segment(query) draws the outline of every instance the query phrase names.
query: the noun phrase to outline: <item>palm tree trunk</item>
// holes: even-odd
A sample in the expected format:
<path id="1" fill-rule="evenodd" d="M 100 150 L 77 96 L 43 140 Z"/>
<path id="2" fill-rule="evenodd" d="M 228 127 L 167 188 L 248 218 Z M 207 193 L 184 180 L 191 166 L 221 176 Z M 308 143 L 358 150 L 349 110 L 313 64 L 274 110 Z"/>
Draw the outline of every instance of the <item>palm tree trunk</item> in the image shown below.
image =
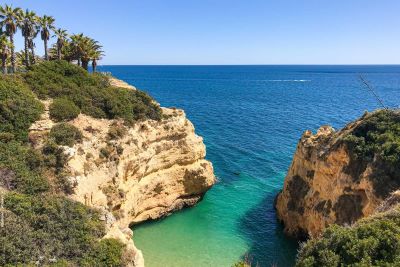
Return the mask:
<path id="1" fill-rule="evenodd" d="M 82 60 L 82 67 L 87 71 L 88 70 L 88 66 L 89 62 L 86 60 Z"/>
<path id="2" fill-rule="evenodd" d="M 44 43 L 45 55 L 45 59 L 47 62 L 48 58 L 47 43 L 47 39 L 44 39 Z"/>
<path id="3" fill-rule="evenodd" d="M 92 62 L 92 72 L 95 73 L 96 71 L 97 63 L 96 59 L 93 59 Z"/>
<path id="4" fill-rule="evenodd" d="M 25 58 L 25 64 L 27 68 L 28 68 L 30 64 L 29 57 L 29 41 L 27 36 L 25 36 L 24 42 Z"/>
<path id="5" fill-rule="evenodd" d="M 15 73 L 16 71 L 16 61 L 14 45 L 14 41 L 13 34 L 10 34 L 11 51 L 11 56 L 12 72 Z"/>
<path id="6" fill-rule="evenodd" d="M 7 74 L 7 69 L 6 62 L 7 56 L 6 54 L 2 54 L 2 70 L 3 74 Z"/>
<path id="7" fill-rule="evenodd" d="M 35 45 L 33 41 L 33 39 L 31 39 L 30 42 L 30 46 L 32 57 L 31 61 L 31 65 L 35 64 L 36 62 L 35 53 L 34 48 L 35 50 Z"/>
<path id="8" fill-rule="evenodd" d="M 61 60 L 61 48 L 58 44 L 57 49 L 58 60 Z"/>

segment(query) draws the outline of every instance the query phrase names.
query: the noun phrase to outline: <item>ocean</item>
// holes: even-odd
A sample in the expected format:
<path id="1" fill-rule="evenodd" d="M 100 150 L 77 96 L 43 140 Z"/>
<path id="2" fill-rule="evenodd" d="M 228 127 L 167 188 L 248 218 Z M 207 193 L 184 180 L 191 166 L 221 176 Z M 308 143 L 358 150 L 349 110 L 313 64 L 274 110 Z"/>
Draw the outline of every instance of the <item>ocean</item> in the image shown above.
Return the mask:
<path id="1" fill-rule="evenodd" d="M 211 161 L 219 181 L 197 206 L 176 213 L 166 219 L 135 226 L 133 239 L 137 247 L 143 251 L 147 267 L 177 267 L 230 266 L 246 255 L 257 266 L 293 266 L 299 242 L 285 236 L 275 214 L 273 205 L 276 194 L 280 191 L 298 141 L 304 131 L 309 129 L 315 132 L 320 126 L 328 124 L 338 129 L 360 116 L 366 111 L 372 111 L 380 107 L 372 93 L 361 84 L 359 74 L 366 78 L 387 107 L 397 108 L 400 104 L 400 66 L 305 66 L 267 66 L 100 66 L 99 71 L 107 71 L 153 96 L 163 106 L 184 109 L 188 117 L 194 124 L 198 135 L 202 136 L 207 147 L 207 159 Z"/>

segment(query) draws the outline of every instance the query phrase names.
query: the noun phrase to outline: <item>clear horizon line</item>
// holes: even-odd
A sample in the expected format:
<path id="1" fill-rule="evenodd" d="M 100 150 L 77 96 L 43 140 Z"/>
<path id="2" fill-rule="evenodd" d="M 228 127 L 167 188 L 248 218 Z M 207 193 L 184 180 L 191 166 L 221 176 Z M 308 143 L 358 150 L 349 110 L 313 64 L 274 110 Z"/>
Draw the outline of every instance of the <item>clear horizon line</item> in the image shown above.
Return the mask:
<path id="1" fill-rule="evenodd" d="M 99 67 L 104 66 L 400 66 L 400 63 L 374 63 L 358 64 L 360 63 L 354 64 L 345 63 L 343 64 L 314 64 L 310 63 L 310 64 L 306 63 L 308 64 L 100 64 L 98 65 Z"/>

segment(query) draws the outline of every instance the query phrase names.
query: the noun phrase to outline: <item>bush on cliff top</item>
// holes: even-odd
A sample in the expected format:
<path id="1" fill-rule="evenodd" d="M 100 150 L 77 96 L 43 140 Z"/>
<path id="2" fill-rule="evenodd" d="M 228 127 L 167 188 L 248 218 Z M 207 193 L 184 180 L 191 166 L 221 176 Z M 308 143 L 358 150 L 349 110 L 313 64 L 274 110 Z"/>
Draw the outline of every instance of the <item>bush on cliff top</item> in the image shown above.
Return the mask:
<path id="1" fill-rule="evenodd" d="M 27 141 L 27 136 L 29 127 L 35 120 L 39 119 L 40 115 L 43 111 L 43 105 L 37 100 L 36 100 L 34 95 L 18 76 L 7 77 L 2 75 L 0 78 L 0 133 L 3 137 L 8 136 L 7 140 L 13 139 L 23 141 Z"/>
<path id="2" fill-rule="evenodd" d="M 400 113 L 392 110 L 381 110 L 367 116 L 352 132 L 349 136 L 345 139 L 358 157 L 373 160 L 374 155 L 378 155 L 384 160 L 394 165 L 400 162 Z"/>
<path id="3" fill-rule="evenodd" d="M 49 61 L 36 65 L 24 76 L 27 83 L 40 98 L 65 98 L 73 102 L 83 113 L 94 117 L 111 119 L 118 118 L 122 118 L 129 122 L 144 119 L 161 120 L 161 109 L 153 100 L 150 96 L 141 91 L 114 87 L 109 87 L 108 78 L 99 74 L 90 74 L 81 68 L 63 61 Z"/>
<path id="4" fill-rule="evenodd" d="M 333 225 L 326 229 L 320 238 L 311 239 L 300 249 L 296 265 L 297 267 L 342 266 L 396 266 L 400 261 L 400 212 L 398 208 L 389 212 L 383 216 L 369 218 L 361 220 L 354 227 L 344 227 Z"/>
<path id="5" fill-rule="evenodd" d="M 0 185 L 8 190 L 14 190 L 22 193 L 31 194 L 36 194 L 47 191 L 49 188 L 49 183 L 41 174 L 41 169 L 40 160 L 34 150 L 15 141 L 7 143 L 0 142 Z"/>
<path id="6" fill-rule="evenodd" d="M 72 147 L 76 142 L 80 142 L 82 139 L 82 134 L 79 129 L 74 126 L 67 123 L 60 123 L 54 126 L 53 126 L 49 134 L 49 137 L 54 140 L 56 144 L 65 146 L 69 146 Z"/>
<path id="7" fill-rule="evenodd" d="M 50 105 L 49 110 L 50 118 L 57 122 L 62 121 L 67 121 L 71 120 L 75 118 L 79 115 L 80 111 L 80 109 L 71 101 L 67 99 L 61 98 L 57 98 L 59 99 L 54 99 L 53 103 Z"/>
<path id="8" fill-rule="evenodd" d="M 355 176 L 360 175 L 368 163 L 372 162 L 376 157 L 375 170 L 376 175 L 372 176 L 375 192 L 382 197 L 386 197 L 392 191 L 400 187 L 400 112 L 391 110 L 381 110 L 367 115 L 361 120 L 360 124 L 355 127 L 351 133 L 344 138 L 344 140 L 350 150 L 356 172 Z"/>

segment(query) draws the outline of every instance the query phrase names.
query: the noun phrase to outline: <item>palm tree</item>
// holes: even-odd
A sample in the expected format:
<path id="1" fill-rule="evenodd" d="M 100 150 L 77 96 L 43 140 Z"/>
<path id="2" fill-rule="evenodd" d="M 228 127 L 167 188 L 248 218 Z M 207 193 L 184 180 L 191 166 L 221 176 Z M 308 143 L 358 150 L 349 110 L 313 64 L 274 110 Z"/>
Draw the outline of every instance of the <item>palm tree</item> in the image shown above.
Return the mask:
<path id="1" fill-rule="evenodd" d="M 19 25 L 22 31 L 22 35 L 24 38 L 24 57 L 25 55 L 24 62 L 27 68 L 30 64 L 29 55 L 30 41 L 34 42 L 32 41 L 33 38 L 36 34 L 36 29 L 37 17 L 34 11 L 25 10 L 27 11 L 21 13 L 21 19 Z"/>
<path id="2" fill-rule="evenodd" d="M 54 28 L 54 23 L 55 19 L 51 16 L 44 15 L 44 16 L 39 18 L 39 22 L 41 29 L 41 38 L 44 42 L 45 56 L 45 60 L 48 60 L 48 41 L 50 38 L 50 30 L 53 30 Z"/>
<path id="3" fill-rule="evenodd" d="M 31 51 L 31 55 L 32 55 L 30 64 L 34 64 L 36 63 L 36 59 L 35 50 L 36 46 L 33 40 L 37 37 L 38 33 L 39 33 L 40 27 L 37 23 L 34 28 L 34 30 L 32 34 L 31 38 L 28 39 L 28 46 Z"/>
<path id="4" fill-rule="evenodd" d="M 91 38 L 85 36 L 82 41 L 81 46 L 80 44 L 81 50 L 81 55 L 82 67 L 86 70 L 88 70 L 88 66 L 89 62 L 92 58 L 92 55 L 99 53 L 100 54 L 96 57 L 100 57 L 102 52 L 101 49 L 102 45 L 101 47 L 98 42 Z"/>
<path id="5" fill-rule="evenodd" d="M 54 30 L 55 35 L 53 37 L 57 36 L 57 44 L 56 42 L 57 50 L 57 56 L 58 60 L 61 60 L 62 58 L 62 49 L 65 43 L 65 40 L 68 35 L 67 36 L 67 31 L 60 28 L 56 30 Z"/>
<path id="6" fill-rule="evenodd" d="M 90 57 L 92 61 L 92 72 L 94 73 L 96 72 L 97 62 L 97 61 L 101 59 L 101 58 L 104 54 L 103 55 L 103 51 L 97 50 L 95 50 L 90 53 Z"/>
<path id="7" fill-rule="evenodd" d="M 12 46 L 11 42 L 10 42 L 7 37 L 3 32 L 0 36 L 0 52 L 2 63 L 2 70 L 3 74 L 7 74 L 7 68 L 6 61 L 7 63 L 7 58 L 10 52 L 9 48 L 13 47 Z"/>
<path id="8" fill-rule="evenodd" d="M 75 34 L 71 36 L 70 37 L 71 41 L 70 45 L 71 51 L 71 55 L 72 59 L 76 59 L 79 67 L 81 64 L 82 45 L 83 43 L 84 38 L 83 33 L 79 33 L 81 34 Z"/>
<path id="9" fill-rule="evenodd" d="M 0 19 L 2 19 L 0 22 L 0 27 L 6 26 L 6 30 L 5 32 L 7 36 L 9 36 L 10 41 L 11 45 L 11 58 L 12 70 L 15 74 L 16 69 L 15 66 L 16 57 L 15 59 L 14 42 L 14 34 L 16 33 L 17 29 L 17 22 L 19 19 L 20 15 L 22 11 L 20 8 L 14 8 L 13 9 L 11 5 L 5 5 L 4 7 L 0 5 Z"/>

